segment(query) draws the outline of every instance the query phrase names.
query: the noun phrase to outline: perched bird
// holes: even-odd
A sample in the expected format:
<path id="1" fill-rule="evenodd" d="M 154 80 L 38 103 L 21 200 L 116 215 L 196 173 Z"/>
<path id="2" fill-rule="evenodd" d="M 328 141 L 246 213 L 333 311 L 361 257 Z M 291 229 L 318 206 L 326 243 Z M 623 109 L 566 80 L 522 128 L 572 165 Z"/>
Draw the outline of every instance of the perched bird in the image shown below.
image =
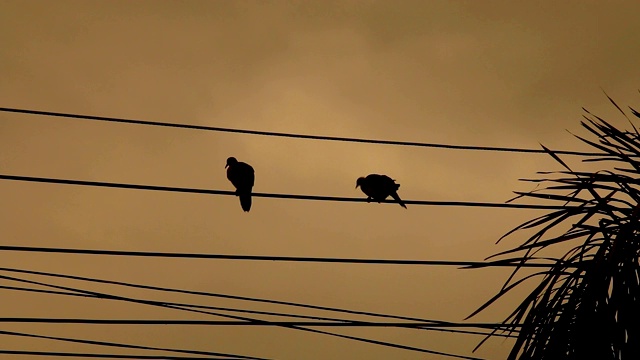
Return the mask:
<path id="1" fill-rule="evenodd" d="M 235 157 L 229 157 L 226 162 L 227 179 L 233 184 L 236 189 L 236 195 L 239 196 L 241 207 L 245 212 L 249 212 L 251 207 L 252 201 L 251 194 L 255 179 L 254 170 L 248 163 L 240 162 Z"/>
<path id="2" fill-rule="evenodd" d="M 356 188 L 360 187 L 363 193 L 368 196 L 367 200 L 369 201 L 372 199 L 379 203 L 384 200 L 390 195 L 394 199 L 406 210 L 406 206 L 397 193 L 400 186 L 401 185 L 394 182 L 396 181 L 385 175 L 374 174 L 370 174 L 367 176 L 358 178 L 356 184 Z"/>

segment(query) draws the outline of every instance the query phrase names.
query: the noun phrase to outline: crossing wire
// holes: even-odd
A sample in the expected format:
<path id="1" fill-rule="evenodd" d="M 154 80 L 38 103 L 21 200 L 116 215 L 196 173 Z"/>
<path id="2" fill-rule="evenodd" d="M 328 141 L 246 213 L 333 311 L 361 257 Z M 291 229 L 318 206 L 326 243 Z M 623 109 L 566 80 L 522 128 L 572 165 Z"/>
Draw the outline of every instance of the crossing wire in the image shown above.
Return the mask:
<path id="1" fill-rule="evenodd" d="M 1 112 L 17 113 L 42 116 L 55 117 L 63 117 L 83 120 L 120 123 L 175 128 L 220 132 L 246 134 L 290 138 L 361 143 L 417 147 L 436 148 L 459 150 L 490 151 L 499 152 L 532 153 L 543 154 L 547 153 L 544 149 L 535 149 L 504 147 L 478 146 L 458 145 L 416 142 L 356 138 L 302 134 L 262 131 L 197 125 L 178 123 L 170 123 L 144 120 L 77 114 L 4 107 L 0 107 Z M 592 156 L 602 156 L 602 154 L 567 150 L 554 150 L 554 153 L 559 155 Z"/>
<path id="2" fill-rule="evenodd" d="M 74 318 L 37 318 L 15 317 L 0 317 L 0 323 L 29 323 L 52 324 L 82 324 L 105 325 L 177 325 L 222 326 L 295 326 L 318 327 L 392 327 L 411 328 L 434 327 L 470 328 L 493 329 L 503 329 L 517 327 L 521 327 L 521 325 L 508 325 L 497 323 L 442 323 L 444 324 L 429 322 L 375 322 L 353 321 L 267 321 L 263 322 L 245 321 L 196 320 L 144 319 L 96 319 Z"/>
<path id="3" fill-rule="evenodd" d="M 97 346 L 112 347 L 145 350 L 162 351 L 189 354 L 212 356 L 218 357 L 220 356 L 231 357 L 235 359 L 252 360 L 269 360 L 266 358 L 254 357 L 213 352 L 202 351 L 155 347 L 138 345 L 127 344 L 92 340 L 72 338 L 60 337 L 35 334 L 0 330 L 0 335 L 2 335 L 35 338 L 85 344 Z"/>
<path id="4" fill-rule="evenodd" d="M 264 315 L 283 317 L 340 322 L 354 322 L 354 320 L 339 318 L 335 318 L 285 313 L 272 312 L 252 310 L 233 308 L 219 307 L 162 301 L 155 301 L 159 304 L 165 304 L 192 308 L 216 310 Z M 97 299 L 105 299 L 102 297 L 88 294 L 71 292 L 37 289 L 22 287 L 8 286 L 0 285 L 0 289 L 27 292 L 31 292 L 43 294 L 49 294 L 63 296 L 81 297 Z M 439 327 L 449 324 L 447 323 L 430 320 L 428 324 L 436 324 L 439 326 L 428 326 L 418 327 L 419 330 L 446 332 L 475 335 L 481 335 L 486 336 L 490 333 L 476 331 L 452 329 Z M 516 337 L 513 335 L 497 333 L 492 336 L 507 337 Z M 512 327 L 509 331 L 517 333 L 518 329 Z M 150 302 L 155 302 L 151 300 L 144 300 Z"/>
<path id="5" fill-rule="evenodd" d="M 354 315 L 368 316 L 401 320 L 441 323 L 448 323 L 443 321 L 429 320 L 420 318 L 355 310 L 316 305 L 310 304 L 268 299 L 242 296 L 190 290 L 162 287 L 148 285 L 86 277 L 64 274 L 12 268 L 7 268 L 1 267 L 0 271 L 23 274 L 57 278 L 110 285 L 114 285 L 132 288 L 174 293 L 226 299 L 286 306 L 342 313 Z M 183 304 L 177 304 L 179 307 Z M 76 291 L 75 289 L 70 291 Z"/>
<path id="6" fill-rule="evenodd" d="M 154 302 L 133 298 L 108 294 L 92 291 L 71 288 L 69 287 L 49 284 L 35 281 L 0 275 L 0 278 L 59 289 L 79 292 L 113 300 L 121 301 L 154 306 L 192 312 L 219 316 L 239 320 L 263 323 L 269 323 L 269 321 L 239 316 L 198 310 L 175 306 L 162 303 Z M 365 338 L 330 332 L 311 328 L 292 325 L 275 325 L 287 328 L 308 332 L 327 335 L 341 338 L 351 340 L 393 348 L 425 353 L 469 360 L 485 360 L 481 358 L 448 353 L 427 349 L 404 345 Z M 31 271 L 22 271 L 26 273 Z"/>

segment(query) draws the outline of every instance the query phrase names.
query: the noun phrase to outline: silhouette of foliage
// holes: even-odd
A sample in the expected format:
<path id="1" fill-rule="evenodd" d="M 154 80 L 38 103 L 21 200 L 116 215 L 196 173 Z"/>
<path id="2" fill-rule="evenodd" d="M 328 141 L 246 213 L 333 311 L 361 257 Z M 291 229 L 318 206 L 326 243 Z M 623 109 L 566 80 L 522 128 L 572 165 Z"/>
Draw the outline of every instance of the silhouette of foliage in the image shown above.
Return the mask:
<path id="1" fill-rule="evenodd" d="M 602 156 L 582 161 L 612 163 L 611 169 L 592 172 L 573 170 L 552 151 L 542 146 L 565 170 L 554 172 L 539 172 L 543 179 L 521 179 L 536 183 L 543 188 L 528 192 L 516 192 L 518 198 L 540 199 L 572 206 L 545 214 L 525 222 L 506 234 L 498 241 L 515 232 L 528 231 L 534 232 L 523 243 L 511 249 L 488 257 L 512 260 L 522 264 L 543 258 L 552 261 L 550 269 L 522 276 L 522 267 L 516 267 L 499 292 L 468 317 L 478 314 L 521 283 L 532 278 L 541 278 L 540 282 L 504 321 L 505 325 L 523 325 L 507 359 L 640 359 L 640 134 L 629 118 L 613 100 L 609 98 L 616 108 L 626 116 L 634 131 L 622 131 L 586 110 L 585 121 L 580 122 L 597 140 L 575 136 L 601 152 Z M 640 113 L 630 107 L 632 115 L 640 119 Z M 481 342 L 476 349 L 486 340 L 496 334 L 496 330 Z M 541 256 L 550 252 L 561 256 Z"/>

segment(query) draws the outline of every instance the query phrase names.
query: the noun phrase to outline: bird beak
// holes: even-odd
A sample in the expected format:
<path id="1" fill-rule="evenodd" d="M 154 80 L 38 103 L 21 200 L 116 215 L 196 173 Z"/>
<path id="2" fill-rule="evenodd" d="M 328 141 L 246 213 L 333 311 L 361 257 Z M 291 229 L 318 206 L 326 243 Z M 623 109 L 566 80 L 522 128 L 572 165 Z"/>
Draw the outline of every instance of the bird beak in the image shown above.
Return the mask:
<path id="1" fill-rule="evenodd" d="M 359 183 L 358 185 L 357 183 L 355 188 L 356 190 L 359 186 Z"/>
<path id="2" fill-rule="evenodd" d="M 225 166 L 225 169 L 228 168 L 229 165 L 227 163 Z"/>

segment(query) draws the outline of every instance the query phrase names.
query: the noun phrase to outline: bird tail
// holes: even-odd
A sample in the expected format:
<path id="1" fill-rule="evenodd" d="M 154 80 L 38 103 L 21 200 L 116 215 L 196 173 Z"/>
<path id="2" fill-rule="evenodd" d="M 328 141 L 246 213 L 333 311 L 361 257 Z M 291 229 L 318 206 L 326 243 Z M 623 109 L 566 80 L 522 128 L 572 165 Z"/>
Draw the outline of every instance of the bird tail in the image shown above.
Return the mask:
<path id="1" fill-rule="evenodd" d="M 249 212 L 252 204 L 252 197 L 251 192 L 244 192 L 239 194 L 240 203 L 242 208 L 245 212 Z"/>
<path id="2" fill-rule="evenodd" d="M 405 203 L 402 200 L 397 193 L 398 192 L 394 192 L 390 195 L 399 203 L 399 205 L 406 209 L 407 208 Z"/>

